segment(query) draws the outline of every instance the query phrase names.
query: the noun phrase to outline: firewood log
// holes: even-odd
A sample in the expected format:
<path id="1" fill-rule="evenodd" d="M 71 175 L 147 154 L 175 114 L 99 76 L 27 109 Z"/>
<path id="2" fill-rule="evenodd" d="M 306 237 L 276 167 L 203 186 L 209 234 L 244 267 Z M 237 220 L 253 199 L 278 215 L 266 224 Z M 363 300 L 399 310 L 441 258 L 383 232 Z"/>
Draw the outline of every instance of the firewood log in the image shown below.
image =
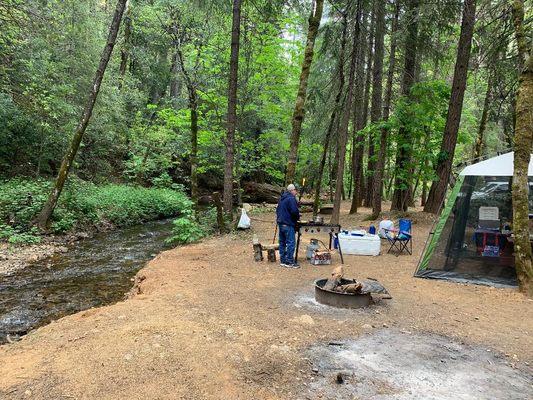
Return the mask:
<path id="1" fill-rule="evenodd" d="M 353 282 L 355 283 L 344 284 L 346 285 L 341 285 L 336 289 L 338 289 L 344 293 L 346 293 L 355 294 L 360 293 L 361 290 L 363 285 L 362 284 L 358 282 Z"/>
<path id="2" fill-rule="evenodd" d="M 257 244 L 253 244 L 254 255 L 254 259 L 256 262 L 263 261 L 264 257 L 263 259 L 262 245 L 259 243 L 255 243 Z"/>
<path id="3" fill-rule="evenodd" d="M 342 266 L 337 266 L 332 272 L 326 283 L 323 288 L 326 290 L 334 290 L 339 286 L 344 275 L 344 270 Z"/>

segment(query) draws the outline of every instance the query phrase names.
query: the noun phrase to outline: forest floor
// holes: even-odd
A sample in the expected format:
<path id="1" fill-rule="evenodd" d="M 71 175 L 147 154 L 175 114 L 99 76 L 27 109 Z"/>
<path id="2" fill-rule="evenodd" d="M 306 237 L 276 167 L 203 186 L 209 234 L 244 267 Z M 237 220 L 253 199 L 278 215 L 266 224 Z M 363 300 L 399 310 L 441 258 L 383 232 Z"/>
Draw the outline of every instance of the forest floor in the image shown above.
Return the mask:
<path id="1" fill-rule="evenodd" d="M 515 290 L 420 279 L 412 277 L 433 219 L 418 210 L 409 214 L 414 221 L 414 254 L 398 256 L 386 254 L 376 257 L 345 256 L 345 270 L 348 277 L 378 279 L 394 297 L 361 310 L 341 310 L 319 305 L 313 300 L 313 280 L 328 276 L 333 266 L 314 267 L 303 263 L 301 270 L 282 269 L 277 264 L 253 261 L 251 241 L 255 232 L 264 244 L 274 233 L 274 213 L 255 214 L 251 231 L 204 240 L 200 243 L 163 252 L 138 273 L 131 296 L 123 302 L 74 314 L 31 332 L 19 342 L 0 347 L 0 398 L 5 399 L 345 399 L 526 399 L 532 397 L 533 327 L 533 303 Z M 357 227 L 370 212 L 363 208 L 360 214 L 348 216 L 346 203 L 341 222 L 344 227 Z M 337 375 L 343 384 L 336 383 Z"/>

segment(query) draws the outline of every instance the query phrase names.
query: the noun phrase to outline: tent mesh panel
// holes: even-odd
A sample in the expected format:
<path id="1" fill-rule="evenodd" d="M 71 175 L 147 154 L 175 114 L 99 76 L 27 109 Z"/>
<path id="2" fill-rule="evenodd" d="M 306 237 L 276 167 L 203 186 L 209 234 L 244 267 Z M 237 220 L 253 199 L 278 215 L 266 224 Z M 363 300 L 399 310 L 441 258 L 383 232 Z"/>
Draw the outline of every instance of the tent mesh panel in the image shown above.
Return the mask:
<path id="1" fill-rule="evenodd" d="M 425 249 L 415 276 L 484 284 L 495 286 L 516 286 L 516 274 L 514 263 L 512 238 L 506 231 L 512 221 L 511 184 L 509 177 L 466 176 L 457 182 Z M 491 221 L 480 220 L 480 207 L 497 207 L 499 216 L 497 220 Z"/>

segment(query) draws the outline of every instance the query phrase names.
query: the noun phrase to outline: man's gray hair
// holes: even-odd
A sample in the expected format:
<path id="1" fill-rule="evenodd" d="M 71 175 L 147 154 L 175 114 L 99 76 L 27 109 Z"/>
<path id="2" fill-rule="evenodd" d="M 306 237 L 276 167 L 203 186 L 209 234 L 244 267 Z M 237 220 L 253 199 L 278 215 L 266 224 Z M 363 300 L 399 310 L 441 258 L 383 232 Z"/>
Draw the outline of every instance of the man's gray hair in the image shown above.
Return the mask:
<path id="1" fill-rule="evenodd" d="M 287 191 L 297 190 L 296 189 L 296 188 L 294 184 L 289 184 L 287 187 Z"/>

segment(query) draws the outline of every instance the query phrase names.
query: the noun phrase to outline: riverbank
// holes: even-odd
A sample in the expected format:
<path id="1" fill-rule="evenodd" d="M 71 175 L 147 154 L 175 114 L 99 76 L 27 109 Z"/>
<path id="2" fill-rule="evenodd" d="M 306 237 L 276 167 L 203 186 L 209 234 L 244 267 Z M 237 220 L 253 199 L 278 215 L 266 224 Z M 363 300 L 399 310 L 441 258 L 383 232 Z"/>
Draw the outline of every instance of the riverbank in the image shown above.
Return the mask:
<path id="1" fill-rule="evenodd" d="M 78 232 L 65 235 L 51 235 L 43 237 L 40 243 L 28 245 L 14 245 L 7 243 L 0 243 L 0 275 L 9 274 L 51 257 L 56 254 L 60 254 L 68 252 L 70 246 L 83 239 L 89 238 L 93 236 L 95 232 L 83 232 Z"/>
<path id="2" fill-rule="evenodd" d="M 53 215 L 49 231 L 44 233 L 37 230 L 32 223 L 44 205 L 52 186 L 52 181 L 40 179 L 28 179 L 16 178 L 0 182 L 0 275 L 13 272 L 58 253 L 65 253 L 71 244 L 81 239 L 90 237 L 97 233 L 134 225 L 150 221 L 191 214 L 192 203 L 182 191 L 168 188 L 147 188 L 131 185 L 108 184 L 96 185 L 72 176 L 68 183 Z"/>
<path id="3" fill-rule="evenodd" d="M 530 378 L 533 349 L 531 338 L 533 327 L 532 303 L 515 290 L 494 288 L 412 278 L 412 274 L 431 225 L 431 218 L 424 213 L 411 213 L 414 222 L 414 255 L 367 257 L 346 256 L 347 276 L 377 278 L 391 293 L 393 298 L 362 310 L 338 310 L 316 304 L 313 299 L 312 281 L 329 274 L 331 267 L 314 267 L 304 264 L 300 270 L 283 270 L 276 264 L 254 263 L 251 248 L 252 236 L 256 233 L 263 242 L 270 241 L 274 232 L 274 214 L 262 214 L 251 231 L 219 237 L 161 253 L 137 274 L 135 285 L 128 300 L 68 316 L 32 332 L 17 343 L 0 347 L 0 394 L 7 399 L 35 398 L 116 399 L 293 399 L 344 398 L 330 396 L 335 386 L 336 370 L 316 362 L 312 355 L 329 353 L 317 351 L 317 346 L 340 346 L 362 338 L 376 337 L 381 340 L 410 337 L 404 358 L 419 357 L 417 342 L 440 355 L 411 375 L 424 377 L 427 369 L 466 372 L 453 364 L 478 357 L 492 370 L 519 374 L 508 385 L 519 387 Z M 379 394 L 363 398 L 422 398 L 409 396 L 405 382 L 392 384 L 376 368 L 369 378 Z M 367 208 L 356 216 L 341 216 L 343 226 L 358 226 L 370 212 Z M 484 388 L 469 386 L 475 399 L 499 399 L 500 391 L 487 395 Z M 447 346 L 457 352 L 445 359 L 441 354 Z M 438 399 L 467 398 L 439 393 Z M 367 345 L 364 353 L 371 360 L 373 348 Z M 531 397 L 526 386 L 521 398 Z M 434 386 L 445 375 L 435 375 Z"/>

